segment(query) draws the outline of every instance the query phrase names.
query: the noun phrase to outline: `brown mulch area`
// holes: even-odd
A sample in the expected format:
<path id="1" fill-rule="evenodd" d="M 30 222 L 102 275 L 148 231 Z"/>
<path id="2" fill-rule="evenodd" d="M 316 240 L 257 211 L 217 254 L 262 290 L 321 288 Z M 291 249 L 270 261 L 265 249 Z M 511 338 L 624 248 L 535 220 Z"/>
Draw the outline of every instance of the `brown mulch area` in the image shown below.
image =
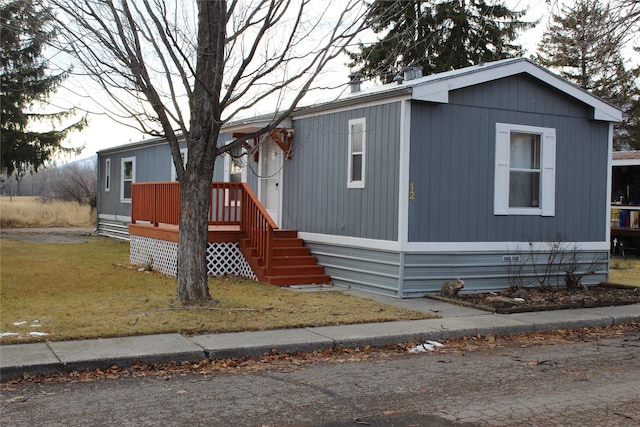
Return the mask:
<path id="1" fill-rule="evenodd" d="M 460 294 L 455 298 L 447 301 L 459 303 L 490 311 L 501 313 L 508 313 L 540 311 L 571 308 L 611 306 L 640 303 L 640 288 L 636 287 L 610 286 L 584 286 L 572 292 L 562 288 L 543 289 L 539 288 L 530 288 L 515 290 L 508 289 L 501 292 L 466 294 Z"/>

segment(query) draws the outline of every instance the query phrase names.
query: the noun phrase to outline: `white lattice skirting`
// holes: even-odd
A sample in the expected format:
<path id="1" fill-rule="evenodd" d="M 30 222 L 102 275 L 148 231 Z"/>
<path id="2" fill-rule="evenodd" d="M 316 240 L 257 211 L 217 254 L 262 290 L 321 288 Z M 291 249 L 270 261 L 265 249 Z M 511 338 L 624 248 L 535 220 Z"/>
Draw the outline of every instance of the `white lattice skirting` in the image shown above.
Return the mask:
<path id="1" fill-rule="evenodd" d="M 177 243 L 145 237 L 130 235 L 130 263 L 136 265 L 151 265 L 152 269 L 160 272 L 166 275 L 177 276 Z M 209 276 L 232 275 L 245 277 L 254 280 L 258 279 L 240 251 L 238 243 L 231 243 L 219 242 L 217 243 L 208 243 L 207 250 L 207 267 Z"/>

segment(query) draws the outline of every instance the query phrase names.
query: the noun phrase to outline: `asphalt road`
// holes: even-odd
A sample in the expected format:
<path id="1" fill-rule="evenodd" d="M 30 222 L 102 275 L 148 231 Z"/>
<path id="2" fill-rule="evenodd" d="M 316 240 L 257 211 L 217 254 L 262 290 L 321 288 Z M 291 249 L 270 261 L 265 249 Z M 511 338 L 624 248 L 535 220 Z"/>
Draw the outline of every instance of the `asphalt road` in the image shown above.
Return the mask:
<path id="1" fill-rule="evenodd" d="M 485 344 L 478 349 L 452 349 L 439 353 L 400 354 L 396 352 L 355 353 L 315 361 L 284 360 L 254 364 L 246 368 L 203 373 L 168 372 L 161 375 L 72 382 L 2 384 L 0 424 L 10 426 L 312 426 L 472 426 L 640 426 L 640 333 L 631 331 L 625 335 L 550 345 Z"/>

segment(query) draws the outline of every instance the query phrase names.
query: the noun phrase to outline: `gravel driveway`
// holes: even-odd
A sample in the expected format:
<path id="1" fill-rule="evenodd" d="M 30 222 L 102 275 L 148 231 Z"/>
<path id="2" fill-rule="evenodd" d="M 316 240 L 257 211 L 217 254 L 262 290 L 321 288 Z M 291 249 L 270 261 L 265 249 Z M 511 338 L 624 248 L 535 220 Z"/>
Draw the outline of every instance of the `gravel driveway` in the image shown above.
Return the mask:
<path id="1" fill-rule="evenodd" d="M 54 227 L 50 228 L 0 228 L 0 237 L 13 240 L 34 242 L 41 243 L 83 243 L 88 242 L 89 237 L 97 235 L 95 227 Z"/>

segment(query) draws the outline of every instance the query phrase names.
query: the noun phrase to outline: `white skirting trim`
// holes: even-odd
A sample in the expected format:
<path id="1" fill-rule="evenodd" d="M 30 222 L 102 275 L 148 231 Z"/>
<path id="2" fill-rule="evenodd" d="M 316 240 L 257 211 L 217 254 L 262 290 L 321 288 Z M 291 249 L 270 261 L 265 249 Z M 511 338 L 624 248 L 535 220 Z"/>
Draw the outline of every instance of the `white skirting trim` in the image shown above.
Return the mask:
<path id="1" fill-rule="evenodd" d="M 177 254 L 178 244 L 174 242 L 131 235 L 130 244 L 130 263 L 136 265 L 150 265 L 152 269 L 167 275 L 176 277 L 177 273 Z M 238 243 L 229 243 L 220 242 L 216 243 L 208 243 L 207 250 L 207 268 L 209 276 L 234 275 L 256 280 L 257 277 L 240 251 Z"/>

